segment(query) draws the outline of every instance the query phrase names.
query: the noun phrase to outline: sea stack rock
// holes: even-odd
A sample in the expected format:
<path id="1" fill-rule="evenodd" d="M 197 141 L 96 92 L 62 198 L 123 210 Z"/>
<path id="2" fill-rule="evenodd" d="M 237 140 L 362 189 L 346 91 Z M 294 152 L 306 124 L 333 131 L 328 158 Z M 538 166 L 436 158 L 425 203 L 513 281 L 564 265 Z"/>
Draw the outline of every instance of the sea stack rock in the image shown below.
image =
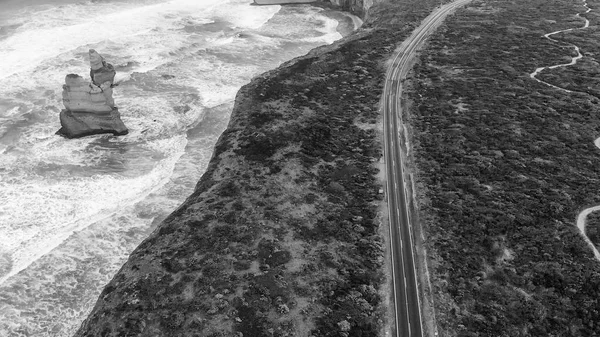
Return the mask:
<path id="1" fill-rule="evenodd" d="M 63 102 L 65 109 L 60 112 L 61 129 L 57 133 L 68 138 L 78 138 L 96 134 L 109 133 L 116 135 L 126 135 L 128 131 L 121 119 L 119 111 L 115 105 L 112 95 L 114 78 L 116 73 L 113 66 L 105 61 L 103 57 L 91 48 L 89 52 L 90 60 L 90 72 L 91 82 L 76 74 L 68 74 L 65 79 L 65 85 L 63 85 Z"/>

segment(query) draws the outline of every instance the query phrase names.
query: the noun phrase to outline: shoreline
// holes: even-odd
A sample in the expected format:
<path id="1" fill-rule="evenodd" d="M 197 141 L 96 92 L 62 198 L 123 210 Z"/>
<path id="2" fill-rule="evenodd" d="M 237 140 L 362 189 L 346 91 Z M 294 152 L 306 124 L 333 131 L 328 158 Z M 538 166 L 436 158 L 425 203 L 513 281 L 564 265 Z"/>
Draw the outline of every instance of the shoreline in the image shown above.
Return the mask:
<path id="1" fill-rule="evenodd" d="M 384 80 L 383 64 L 389 54 L 436 5 L 436 1 L 409 0 L 378 7 L 377 29 L 361 30 L 330 45 L 319 47 L 255 78 L 239 90 L 228 126 L 217 142 L 208 167 L 191 195 L 140 244 L 102 292 L 94 308 L 75 336 L 123 335 L 208 336 L 256 336 L 289 335 L 300 336 L 353 335 L 374 336 L 382 334 L 388 325 L 385 288 L 389 281 L 385 275 L 385 228 L 381 228 L 378 207 L 383 202 L 376 163 L 381 156 L 379 103 Z"/>
<path id="2" fill-rule="evenodd" d="M 281 5 L 287 5 L 304 4 L 308 4 L 313 3 L 318 1 L 316 0 L 258 0 L 260 2 L 256 0 L 252 0 L 255 1 L 250 5 L 259 6 Z"/>
<path id="3" fill-rule="evenodd" d="M 316 20 L 313 19 L 313 22 L 317 23 L 320 27 L 320 22 L 328 22 L 327 27 L 324 31 L 327 31 L 332 39 L 339 38 L 340 36 L 336 34 L 336 30 L 335 29 L 336 23 L 325 18 L 322 13 L 325 13 L 319 9 L 306 7 L 302 9 L 298 8 L 298 13 L 299 12 L 306 12 L 311 14 L 308 14 L 312 17 L 316 16 L 320 19 Z M 184 198 L 191 194 L 193 191 L 193 187 L 189 189 L 186 189 L 185 195 L 182 194 L 182 200 L 180 200 L 175 204 L 170 204 L 169 209 L 166 210 L 166 214 L 164 214 L 164 216 L 168 215 L 170 213 L 182 202 Z M 191 138 L 190 133 L 194 133 L 199 131 L 196 131 L 202 127 L 198 125 L 200 124 L 204 124 L 206 115 L 204 115 L 202 121 L 198 122 L 198 124 L 191 129 L 187 131 L 186 130 L 188 141 L 188 145 L 185 147 L 189 147 L 191 145 L 190 138 Z M 254 10 L 258 9 L 261 11 L 266 10 L 266 12 L 277 12 L 276 8 L 266 9 L 268 8 L 259 9 L 261 8 L 257 8 L 245 7 L 248 9 L 254 9 Z M 92 304 L 96 301 L 98 293 L 99 293 L 102 288 L 99 288 L 95 294 L 87 300 L 91 302 L 92 302 Z M 291 8 L 289 9 L 282 9 L 281 12 L 295 12 L 297 9 Z M 194 181 L 189 184 L 192 186 L 196 184 L 199 178 L 199 175 L 198 177 L 189 179 Z M 117 268 L 113 271 L 115 272 L 121 267 L 122 263 L 118 263 L 120 264 L 114 268 Z M 280 58 L 278 54 L 280 54 L 277 52 L 273 54 L 271 55 L 273 55 L 278 59 Z M 133 249 L 136 246 L 130 248 L 132 249 L 126 253 L 128 254 L 123 257 L 126 258 Z M 276 66 L 272 66 L 267 69 L 263 70 L 266 71 L 276 68 Z M 279 17 L 279 22 L 283 22 L 287 21 L 285 19 L 281 19 L 282 16 Z M 286 59 L 281 61 L 282 62 L 287 62 L 287 61 L 292 58 L 290 57 Z M 212 153 L 213 149 L 212 147 L 211 147 L 208 154 Z M 215 141 L 216 139 L 221 132 L 220 132 L 214 137 Z M 39 318 L 35 318 L 35 321 L 37 325 L 38 319 Z M 101 283 L 107 283 L 108 280 L 105 280 Z M 233 36 L 227 32 L 226 35 L 229 36 Z M 309 49 L 305 49 L 305 52 L 308 53 Z M 32 270 L 36 270 L 35 267 L 32 266 Z M 318 33 L 316 33 L 312 35 L 321 35 Z M 156 223 L 159 221 L 152 221 L 152 223 Z M 209 109 L 212 110 L 216 108 L 212 107 Z M 279 14 L 275 13 L 274 16 L 279 15 Z M 141 133 L 146 132 L 147 129 L 146 129 Z M 181 166 L 185 166 L 185 164 L 181 164 Z M 85 318 L 82 315 L 81 319 Z M 308 29 L 313 27 L 306 27 Z M 172 178 L 175 175 L 171 175 Z M 0 260 L 2 260 L 2 257 L 0 257 Z M 27 324 L 29 324 L 29 321 L 27 321 Z M 290 14 L 291 13 L 287 13 L 286 15 Z M 222 103 L 225 104 L 230 104 L 228 103 Z M 113 275 L 112 271 L 110 274 Z M 33 318 L 31 321 L 34 322 Z M 233 96 L 231 98 L 233 101 Z M 0 333 L 1 336 L 3 334 L 1 333 Z M 170 76 L 172 75 L 168 75 L 166 76 Z M 250 78 L 248 78 L 249 82 Z M 158 212 L 155 213 L 158 214 Z M 2 264 L 1 261 L 0 264 Z M 2 330 L 1 327 L 0 330 Z M 169 201 L 170 203 L 170 198 Z M 166 201 L 165 204 L 167 203 Z"/>
<path id="4" fill-rule="evenodd" d="M 335 20 L 339 23 L 337 28 L 335 29 L 344 37 L 348 36 L 352 34 L 362 27 L 363 23 L 362 19 L 355 15 L 339 9 L 334 8 L 330 8 L 319 6 L 313 6 L 315 7 L 324 8 L 323 14 L 328 17 Z M 312 4 L 308 4 L 312 6 Z"/>
<path id="5" fill-rule="evenodd" d="M 346 10 L 344 10 L 340 7 L 327 2 L 315 0 L 298 0 L 298 2 L 293 2 L 282 0 L 271 0 L 272 3 L 264 4 L 258 4 L 255 2 L 249 5 L 254 6 L 271 6 L 278 5 L 284 7 L 299 7 L 305 5 L 323 9 L 323 15 L 338 22 L 337 31 L 343 38 L 352 34 L 360 28 L 364 23 L 362 18 Z"/>
<path id="6" fill-rule="evenodd" d="M 362 20 L 354 15 L 340 10 L 325 8 L 318 6 L 313 6 L 316 7 L 323 8 L 322 14 L 325 16 L 338 22 L 336 29 L 337 32 L 344 38 L 351 35 L 359 29 L 362 25 Z"/>

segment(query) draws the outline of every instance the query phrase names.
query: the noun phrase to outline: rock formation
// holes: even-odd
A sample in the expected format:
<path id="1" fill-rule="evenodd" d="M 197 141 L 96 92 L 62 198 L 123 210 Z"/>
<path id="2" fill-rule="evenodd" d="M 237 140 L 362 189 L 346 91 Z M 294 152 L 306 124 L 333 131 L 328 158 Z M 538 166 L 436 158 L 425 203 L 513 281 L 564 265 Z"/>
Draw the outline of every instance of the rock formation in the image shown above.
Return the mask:
<path id="1" fill-rule="evenodd" d="M 68 74 L 65 79 L 65 85 L 63 85 L 63 103 L 66 109 L 60 112 L 61 129 L 57 133 L 68 138 L 77 138 L 95 134 L 110 133 L 117 135 L 124 135 L 129 132 L 121 120 L 119 111 L 115 105 L 112 95 L 114 78 L 116 73 L 113 66 L 105 61 L 103 57 L 91 48 L 89 52 L 90 60 L 90 72 L 91 82 L 76 74 Z"/>

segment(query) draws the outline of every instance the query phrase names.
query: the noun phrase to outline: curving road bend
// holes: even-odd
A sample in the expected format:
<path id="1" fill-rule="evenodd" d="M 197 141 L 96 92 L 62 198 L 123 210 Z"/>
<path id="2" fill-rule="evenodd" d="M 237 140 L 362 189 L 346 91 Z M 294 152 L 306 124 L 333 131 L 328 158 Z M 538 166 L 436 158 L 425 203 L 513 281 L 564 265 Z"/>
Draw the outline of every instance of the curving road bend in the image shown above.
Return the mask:
<path id="1" fill-rule="evenodd" d="M 571 90 L 565 89 L 541 80 L 536 77 L 541 72 L 546 69 L 553 69 L 561 67 L 565 67 L 573 65 L 577 63 L 577 61 L 583 57 L 579 47 L 573 44 L 567 43 L 567 45 L 573 47 L 577 53 L 577 56 L 573 57 L 569 63 L 559 64 L 550 66 L 540 67 L 530 74 L 530 77 L 538 82 L 539 82 L 554 88 L 560 90 L 567 92 L 572 92 Z M 550 36 L 565 32 L 584 29 L 588 28 L 590 23 L 588 19 L 584 17 L 580 17 L 582 13 L 577 13 L 576 17 L 584 19 L 584 26 L 579 28 L 573 28 L 562 30 L 560 30 L 542 35 L 546 38 L 556 43 L 561 43 L 561 42 L 550 37 Z M 587 10 L 583 14 L 589 13 L 592 9 L 588 5 L 587 0 L 583 0 L 583 5 Z"/>
<path id="2" fill-rule="evenodd" d="M 427 17 L 408 39 L 404 41 L 396 51 L 388 67 L 382 100 L 384 123 L 384 156 L 386 168 L 387 187 L 387 196 L 389 215 L 391 259 L 392 267 L 392 298 L 394 303 L 395 325 L 392 331 L 395 337 L 422 337 L 423 333 L 417 277 L 416 265 L 413 253 L 413 236 L 410 221 L 406 186 L 410 186 L 410 181 L 405 182 L 402 157 L 404 147 L 406 151 L 406 141 L 400 139 L 399 121 L 402 115 L 402 110 L 400 98 L 402 94 L 402 85 L 401 81 L 405 78 L 412 66 L 416 51 L 423 45 L 425 41 L 453 10 L 470 2 L 472 0 L 458 0 L 437 8 Z"/>

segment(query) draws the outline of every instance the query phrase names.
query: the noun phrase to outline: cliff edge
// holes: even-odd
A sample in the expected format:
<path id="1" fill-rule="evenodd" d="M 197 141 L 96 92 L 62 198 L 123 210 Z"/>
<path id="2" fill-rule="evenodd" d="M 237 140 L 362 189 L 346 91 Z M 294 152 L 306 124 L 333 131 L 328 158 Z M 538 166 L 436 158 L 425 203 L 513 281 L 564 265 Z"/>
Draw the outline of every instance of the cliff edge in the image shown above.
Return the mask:
<path id="1" fill-rule="evenodd" d="M 388 299 L 385 290 L 384 237 L 378 212 L 382 199 L 376 163 L 381 157 L 379 102 L 384 80 L 385 63 L 390 53 L 439 2 L 435 1 L 407 0 L 376 5 L 362 28 L 354 34 L 329 46 L 319 48 L 255 79 L 239 91 L 228 127 L 218 141 L 208 168 L 190 197 L 175 211 L 137 248 L 101 294 L 91 313 L 75 336 L 383 336 Z"/>

